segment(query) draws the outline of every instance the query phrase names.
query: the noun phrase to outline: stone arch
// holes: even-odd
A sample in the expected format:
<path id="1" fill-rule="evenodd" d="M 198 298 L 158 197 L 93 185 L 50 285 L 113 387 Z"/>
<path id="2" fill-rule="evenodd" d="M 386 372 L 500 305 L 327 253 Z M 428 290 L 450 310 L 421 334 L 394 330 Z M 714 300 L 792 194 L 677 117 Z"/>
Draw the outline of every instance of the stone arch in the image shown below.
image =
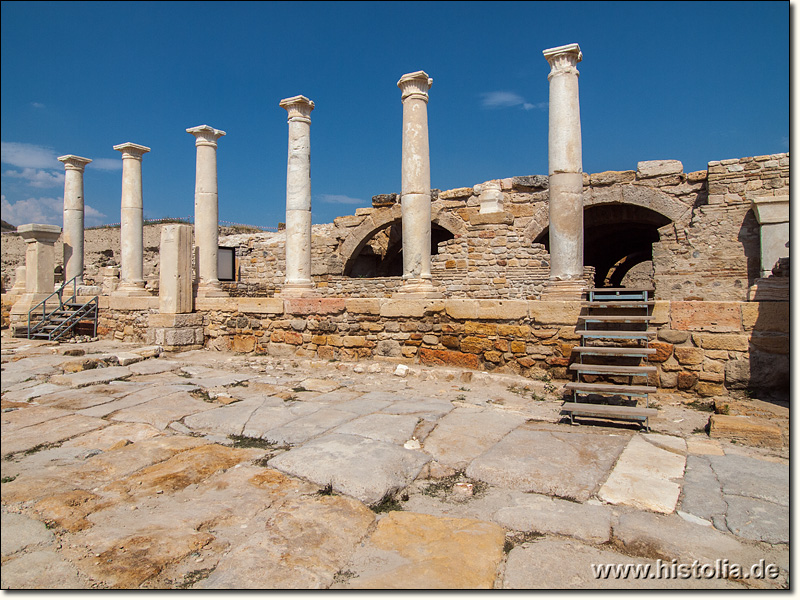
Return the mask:
<path id="1" fill-rule="evenodd" d="M 402 211 L 400 203 L 390 207 L 377 210 L 372 213 L 343 240 L 339 250 L 343 267 L 342 274 L 348 273 L 352 265 L 367 243 L 380 231 L 388 226 L 402 221 Z M 432 222 L 456 237 L 466 234 L 467 226 L 461 217 L 449 211 L 444 210 L 435 201 L 432 205 Z"/>
<path id="2" fill-rule="evenodd" d="M 639 185 L 616 185 L 602 188 L 585 188 L 584 193 L 584 211 L 591 206 L 620 204 L 639 206 L 653 211 L 667 218 L 673 223 L 688 223 L 691 216 L 691 207 L 679 201 L 673 197 L 659 190 Z M 549 205 L 546 201 L 540 205 L 524 231 L 523 236 L 526 243 L 531 244 L 540 240 L 543 233 L 549 226 Z"/>

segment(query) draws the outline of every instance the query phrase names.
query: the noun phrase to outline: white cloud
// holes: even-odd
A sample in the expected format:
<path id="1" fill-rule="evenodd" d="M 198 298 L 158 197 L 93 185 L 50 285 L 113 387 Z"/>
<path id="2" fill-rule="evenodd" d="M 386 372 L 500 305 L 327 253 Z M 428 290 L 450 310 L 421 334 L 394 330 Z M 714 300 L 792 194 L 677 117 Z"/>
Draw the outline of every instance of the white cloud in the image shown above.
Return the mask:
<path id="1" fill-rule="evenodd" d="M 53 188 L 63 186 L 65 177 L 63 172 L 57 171 L 50 171 L 30 168 L 26 168 L 21 171 L 16 171 L 8 170 L 3 173 L 3 177 L 23 179 L 27 185 L 37 188 Z"/>
<path id="2" fill-rule="evenodd" d="M 481 94 L 482 98 L 482 103 L 483 108 L 492 109 L 515 107 L 519 107 L 526 111 L 537 108 L 542 109 L 547 107 L 547 103 L 532 103 L 528 102 L 521 96 L 513 92 L 501 91 L 494 91 Z"/>
<path id="3" fill-rule="evenodd" d="M 121 158 L 115 159 L 100 158 L 95 160 L 86 167 L 89 168 L 94 168 L 106 171 L 116 171 L 122 169 L 122 162 Z"/>
<path id="4" fill-rule="evenodd" d="M 360 199 L 349 197 L 345 195 L 327 194 L 322 194 L 317 197 L 321 202 L 325 203 L 344 204 L 348 204 L 352 205 L 357 204 L 364 204 L 364 201 Z"/>
<path id="5" fill-rule="evenodd" d="M 56 154 L 52 148 L 23 143 L 5 142 L 0 142 L 0 161 L 18 168 L 47 169 L 62 169 L 63 167 L 57 160 Z"/>
<path id="6" fill-rule="evenodd" d="M 44 197 L 40 198 L 30 198 L 11 203 L 7 199 L 3 194 L 0 200 L 0 206 L 3 220 L 16 226 L 29 223 L 49 224 L 63 226 L 63 198 Z M 99 225 L 103 223 L 105 215 L 86 204 L 84 208 L 85 226 Z"/>
<path id="7" fill-rule="evenodd" d="M 37 102 L 32 102 L 31 105 L 33 107 L 39 109 L 45 108 L 45 105 L 41 103 Z"/>

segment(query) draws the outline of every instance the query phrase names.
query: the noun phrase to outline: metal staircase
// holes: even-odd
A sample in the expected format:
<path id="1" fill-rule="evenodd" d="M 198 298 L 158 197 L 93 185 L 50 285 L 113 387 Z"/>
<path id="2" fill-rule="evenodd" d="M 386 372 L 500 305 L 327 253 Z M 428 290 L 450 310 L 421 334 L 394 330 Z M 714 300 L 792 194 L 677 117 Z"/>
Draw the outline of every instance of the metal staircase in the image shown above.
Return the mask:
<path id="1" fill-rule="evenodd" d="M 77 276 L 69 281 L 62 284 L 57 290 L 29 311 L 27 328 L 21 331 L 17 328 L 16 335 L 30 339 L 58 340 L 68 335 L 74 335 L 79 326 L 92 324 L 92 337 L 96 336 L 98 315 L 98 297 L 95 296 L 85 303 L 78 301 L 77 288 Z M 72 285 L 72 294 L 65 299 L 64 292 Z"/>
<path id="2" fill-rule="evenodd" d="M 574 349 L 580 360 L 569 367 L 576 375 L 576 381 L 565 385 L 572 393 L 572 400 L 564 403 L 562 413 L 569 414 L 571 424 L 576 416 L 583 416 L 639 422 L 649 431 L 649 417 L 657 415 L 657 410 L 649 407 L 648 394 L 656 392 L 657 388 L 646 384 L 649 376 L 656 372 L 656 368 L 643 363 L 657 350 L 648 347 L 648 340 L 657 333 L 648 329 L 653 304 L 651 290 L 620 288 L 592 288 L 587 291 L 588 300 L 583 303 L 584 309 L 580 317 L 582 323 L 576 331 L 581 336 L 582 344 Z M 643 397 L 645 406 L 638 406 Z"/>

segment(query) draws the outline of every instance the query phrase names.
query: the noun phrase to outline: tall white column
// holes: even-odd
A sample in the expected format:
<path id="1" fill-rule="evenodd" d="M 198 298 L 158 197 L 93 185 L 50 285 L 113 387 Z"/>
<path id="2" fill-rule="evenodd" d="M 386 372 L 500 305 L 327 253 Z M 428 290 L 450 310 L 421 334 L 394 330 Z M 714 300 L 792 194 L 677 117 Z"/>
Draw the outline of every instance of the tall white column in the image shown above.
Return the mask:
<path id="1" fill-rule="evenodd" d="M 544 55 L 551 67 L 549 76 L 549 124 L 548 145 L 549 167 L 549 229 L 550 251 L 550 279 L 543 293 L 543 299 L 578 299 L 587 283 L 583 279 L 583 198 L 582 154 L 577 63 L 582 60 L 582 54 L 577 43 L 544 50 Z"/>
<path id="2" fill-rule="evenodd" d="M 65 179 L 63 221 L 63 247 L 64 281 L 68 281 L 78 276 L 77 285 L 83 285 L 84 264 L 84 192 L 83 175 L 85 166 L 93 160 L 73 155 L 66 155 L 57 158 L 65 165 Z"/>
<path id="3" fill-rule="evenodd" d="M 314 285 L 311 276 L 311 236 L 312 228 L 310 162 L 310 114 L 314 107 L 314 102 L 300 95 L 281 100 L 279 105 L 288 111 L 288 125 L 289 133 L 287 167 L 286 210 L 286 238 L 285 251 L 286 273 L 285 283 L 282 291 L 283 295 L 302 295 L 313 290 Z"/>
<path id="4" fill-rule="evenodd" d="M 202 125 L 185 130 L 196 137 L 197 156 L 196 161 L 195 215 L 194 231 L 195 235 L 195 245 L 198 249 L 197 255 L 198 297 L 219 297 L 228 295 L 221 288 L 218 278 L 218 205 L 217 160 L 216 156 L 217 140 L 226 133 L 206 125 Z"/>
<path id="5" fill-rule="evenodd" d="M 151 150 L 147 147 L 129 142 L 112 147 L 122 153 L 123 166 L 122 173 L 120 246 L 121 246 L 120 284 L 114 294 L 121 296 L 139 296 L 148 295 L 143 277 L 143 214 L 142 159 L 144 154 Z"/>
<path id="6" fill-rule="evenodd" d="M 433 81 L 423 70 L 403 75 L 397 84 L 402 93 L 403 115 L 402 150 L 402 184 L 401 193 L 403 256 L 403 274 L 404 284 L 400 293 L 419 293 L 428 294 L 434 292 L 431 273 L 431 198 L 429 142 L 427 113 L 428 93 Z"/>

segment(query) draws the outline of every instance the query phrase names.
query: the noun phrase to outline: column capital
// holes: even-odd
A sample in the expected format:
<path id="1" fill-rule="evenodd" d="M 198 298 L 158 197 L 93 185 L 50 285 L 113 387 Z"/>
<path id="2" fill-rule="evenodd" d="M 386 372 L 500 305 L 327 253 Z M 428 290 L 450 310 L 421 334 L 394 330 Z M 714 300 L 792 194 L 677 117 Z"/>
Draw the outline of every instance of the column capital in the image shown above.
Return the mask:
<path id="1" fill-rule="evenodd" d="M 314 102 L 302 95 L 298 95 L 290 98 L 286 98 L 280 101 L 279 106 L 288 111 L 288 121 L 298 121 L 310 123 L 310 114 L 315 106 Z"/>
<path id="2" fill-rule="evenodd" d="M 216 129 L 207 125 L 202 125 L 186 129 L 187 132 L 195 136 L 196 140 L 196 146 L 208 146 L 217 147 L 217 139 L 227 134 L 226 132 L 221 130 Z"/>
<path id="3" fill-rule="evenodd" d="M 428 91 L 432 85 L 433 81 L 423 70 L 403 75 L 396 85 L 401 89 L 402 94 L 401 98 L 403 102 L 408 98 L 413 96 L 426 102 L 428 101 Z"/>
<path id="4" fill-rule="evenodd" d="M 60 162 L 64 163 L 66 170 L 76 170 L 82 172 L 84 171 L 86 165 L 93 161 L 91 159 L 85 158 L 74 155 L 65 155 L 57 158 Z"/>
<path id="5" fill-rule="evenodd" d="M 129 142 L 122 144 L 113 146 L 113 149 L 122 152 L 122 159 L 135 159 L 141 161 L 143 154 L 152 150 L 148 147 Z"/>
<path id="6" fill-rule="evenodd" d="M 576 67 L 577 63 L 582 60 L 582 53 L 578 44 L 575 43 L 548 49 L 543 51 L 543 55 L 551 67 L 551 71 L 548 76 L 548 80 L 556 75 L 563 74 L 571 74 L 578 75 L 579 73 Z"/>
<path id="7" fill-rule="evenodd" d="M 47 224 L 40 224 L 32 223 L 18 226 L 17 231 L 18 235 L 27 243 L 39 242 L 53 244 L 61 234 L 62 230 L 59 226 Z"/>

